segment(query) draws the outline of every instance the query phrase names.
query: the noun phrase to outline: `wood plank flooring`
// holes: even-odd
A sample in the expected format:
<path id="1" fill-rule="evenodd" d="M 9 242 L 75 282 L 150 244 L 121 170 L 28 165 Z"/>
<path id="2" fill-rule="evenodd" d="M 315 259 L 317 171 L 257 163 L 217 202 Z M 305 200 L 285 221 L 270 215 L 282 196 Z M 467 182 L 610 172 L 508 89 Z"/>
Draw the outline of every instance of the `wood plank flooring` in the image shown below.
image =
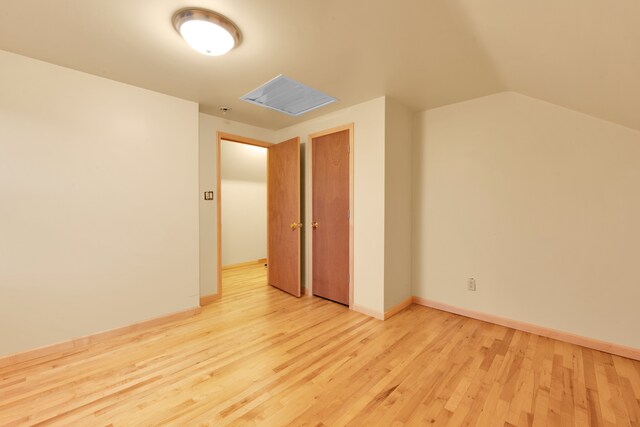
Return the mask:
<path id="1" fill-rule="evenodd" d="M 224 297 L 192 318 L 63 353 L 0 369 L 0 425 L 55 425 L 106 426 L 154 425 L 377 426 L 429 425 L 640 426 L 640 362 L 415 305 L 383 323 L 319 298 L 305 297 L 297 299 L 266 284 L 265 267 L 257 265 L 225 271 Z"/>

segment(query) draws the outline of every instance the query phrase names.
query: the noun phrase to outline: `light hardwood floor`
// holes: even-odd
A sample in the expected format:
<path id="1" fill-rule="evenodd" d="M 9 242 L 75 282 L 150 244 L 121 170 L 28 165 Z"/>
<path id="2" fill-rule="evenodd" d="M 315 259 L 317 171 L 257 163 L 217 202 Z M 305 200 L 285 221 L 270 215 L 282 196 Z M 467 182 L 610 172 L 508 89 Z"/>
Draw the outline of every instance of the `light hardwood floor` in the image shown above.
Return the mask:
<path id="1" fill-rule="evenodd" d="M 640 363 L 596 351 L 415 305 L 384 322 L 371 318 L 319 298 L 305 297 L 298 299 L 265 284 L 265 270 L 263 265 L 225 270 L 224 298 L 204 308 L 200 315 L 140 333 L 123 336 L 80 349 L 0 369 L 0 425 L 235 425 L 354 425 L 373 426 L 430 425 L 640 425 Z"/>

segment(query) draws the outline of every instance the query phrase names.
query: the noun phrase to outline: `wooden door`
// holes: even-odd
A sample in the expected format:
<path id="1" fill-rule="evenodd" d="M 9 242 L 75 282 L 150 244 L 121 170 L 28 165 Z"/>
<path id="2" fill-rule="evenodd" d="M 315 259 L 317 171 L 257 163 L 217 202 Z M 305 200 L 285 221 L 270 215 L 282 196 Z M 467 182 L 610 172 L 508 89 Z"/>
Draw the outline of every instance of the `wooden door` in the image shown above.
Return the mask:
<path id="1" fill-rule="evenodd" d="M 268 149 L 268 185 L 267 189 L 268 229 L 268 282 L 273 286 L 298 297 L 301 297 L 300 258 L 301 221 L 300 214 L 300 148 L 299 137 L 271 146 Z"/>
<path id="2" fill-rule="evenodd" d="M 350 279 L 349 262 L 349 250 L 350 228 L 349 224 L 350 208 L 349 188 L 350 166 L 350 139 L 349 130 L 344 130 L 312 139 L 312 203 L 312 266 L 313 294 L 344 304 L 349 304 L 349 285 Z"/>

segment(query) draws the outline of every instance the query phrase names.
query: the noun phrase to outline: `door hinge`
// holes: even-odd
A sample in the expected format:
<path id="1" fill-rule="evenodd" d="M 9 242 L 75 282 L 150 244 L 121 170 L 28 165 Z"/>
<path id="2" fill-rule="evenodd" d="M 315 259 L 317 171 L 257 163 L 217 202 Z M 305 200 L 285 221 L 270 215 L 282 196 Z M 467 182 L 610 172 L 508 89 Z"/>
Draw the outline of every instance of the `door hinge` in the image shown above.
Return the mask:
<path id="1" fill-rule="evenodd" d="M 350 219 L 350 209 L 348 209 L 348 219 Z"/>
<path id="2" fill-rule="evenodd" d="M 350 143 L 347 147 L 348 149 L 348 153 L 350 153 Z"/>

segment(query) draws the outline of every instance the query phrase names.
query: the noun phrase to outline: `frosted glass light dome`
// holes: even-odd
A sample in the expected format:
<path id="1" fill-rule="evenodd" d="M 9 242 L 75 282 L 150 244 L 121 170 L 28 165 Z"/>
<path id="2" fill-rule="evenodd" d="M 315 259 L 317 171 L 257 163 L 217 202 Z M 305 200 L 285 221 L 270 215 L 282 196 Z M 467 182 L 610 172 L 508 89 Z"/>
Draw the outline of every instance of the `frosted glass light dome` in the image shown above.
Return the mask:
<path id="1" fill-rule="evenodd" d="M 239 44 L 240 40 L 240 33 L 237 27 L 229 20 L 225 17 L 214 12 L 204 9 L 190 8 L 180 10 L 173 16 L 173 23 L 175 28 L 192 48 L 203 54 L 213 56 L 219 56 L 228 52 Z"/>

